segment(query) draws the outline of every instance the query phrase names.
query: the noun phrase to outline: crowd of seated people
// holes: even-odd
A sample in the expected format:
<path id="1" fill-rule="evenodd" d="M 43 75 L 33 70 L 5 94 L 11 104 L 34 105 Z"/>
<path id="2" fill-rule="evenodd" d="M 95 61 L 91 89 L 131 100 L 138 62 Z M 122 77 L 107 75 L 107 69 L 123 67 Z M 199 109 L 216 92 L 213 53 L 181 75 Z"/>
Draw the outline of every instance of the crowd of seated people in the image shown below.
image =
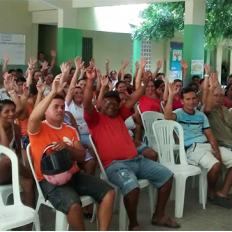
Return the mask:
<path id="1" fill-rule="evenodd" d="M 96 176 L 97 161 L 89 139 L 91 134 L 110 182 L 119 188 L 124 197 L 124 202 L 129 220 L 128 230 L 140 230 L 139 221 L 137 217 L 139 193 L 138 179 L 148 179 L 153 186 L 158 189 L 158 196 L 151 222 L 154 225 L 176 228 L 181 226 L 166 213 L 166 206 L 171 190 L 173 179 L 173 173 L 157 161 L 158 154 L 143 141 L 143 128 L 140 114 L 147 111 L 154 111 L 164 114 L 165 119 L 178 121 L 183 127 L 186 156 L 189 164 L 196 165 L 206 169 L 208 173 L 208 197 L 211 202 L 224 207 L 232 207 L 228 196 L 232 183 L 232 114 L 229 109 L 232 105 L 232 85 L 229 76 L 227 88 L 222 89 L 215 74 L 210 72 L 209 66 L 205 64 L 205 75 L 203 79 L 198 76 L 193 76 L 190 84 L 184 88 L 181 80 L 175 79 L 171 84 L 165 74 L 160 72 L 162 61 L 157 62 L 155 72 L 145 71 L 146 60 L 142 58 L 137 62 L 134 77 L 126 71 L 129 65 L 128 59 L 123 61 L 118 71 L 110 69 L 110 60 L 105 61 L 105 70 L 99 70 L 93 58 L 87 65 L 80 57 L 75 58 L 73 62 L 69 61 L 61 64 L 59 75 L 54 74 L 56 52 L 52 50 L 50 63 L 46 60 L 43 53 L 39 53 L 38 60 L 30 58 L 25 74 L 20 70 L 7 70 L 9 59 L 4 59 L 2 74 L 2 81 L 3 85 L 0 91 L 0 143 L 14 150 L 20 160 L 19 165 L 23 202 L 31 207 L 35 206 L 34 184 L 32 175 L 26 159 L 26 147 L 31 143 L 31 152 L 36 174 L 45 198 L 49 200 L 56 209 L 65 213 L 72 230 L 84 230 L 83 210 L 81 206 L 80 195 L 90 195 L 99 204 L 98 213 L 99 229 L 108 231 L 111 222 L 115 192 L 111 185 Z M 41 162 L 51 145 L 53 152 L 67 151 L 71 158 L 71 167 L 68 171 L 70 176 L 55 183 L 55 178 L 46 178 L 43 172 Z M 0 185 L 11 182 L 11 166 L 9 160 L 4 155 L 0 154 Z M 221 189 L 216 188 L 222 165 L 228 169 Z M 181 61 L 183 79 L 186 78 L 187 62 Z"/>

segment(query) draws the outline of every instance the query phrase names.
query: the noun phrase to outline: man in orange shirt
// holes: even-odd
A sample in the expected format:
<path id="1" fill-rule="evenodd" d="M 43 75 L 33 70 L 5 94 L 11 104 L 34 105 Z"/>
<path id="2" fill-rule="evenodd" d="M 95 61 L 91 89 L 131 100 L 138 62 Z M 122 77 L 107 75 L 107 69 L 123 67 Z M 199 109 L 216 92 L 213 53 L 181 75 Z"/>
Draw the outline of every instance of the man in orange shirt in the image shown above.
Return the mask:
<path id="1" fill-rule="evenodd" d="M 61 211 L 67 215 L 67 218 L 70 225 L 74 230 L 84 230 L 84 223 L 81 206 L 80 195 L 89 195 L 94 198 L 95 201 L 99 203 L 99 209 L 98 213 L 100 230 L 105 230 L 109 229 L 112 213 L 114 197 L 114 190 L 107 184 L 103 181 L 95 177 L 80 173 L 76 163 L 84 161 L 84 150 L 79 141 L 77 133 L 75 129 L 63 123 L 65 103 L 62 96 L 56 95 L 63 89 L 64 85 L 59 77 L 56 77 L 53 83 L 51 92 L 35 107 L 30 116 L 28 123 L 28 131 L 31 144 L 31 149 L 35 167 L 35 171 L 44 195 L 46 199 L 48 199 L 56 209 Z M 71 179 L 66 184 L 57 186 L 52 184 L 45 179 L 41 171 L 41 161 L 44 150 L 49 144 L 53 144 L 53 150 L 59 151 L 65 148 L 68 149 L 72 157 L 74 173 Z M 46 120 L 42 121 L 45 115 Z"/>

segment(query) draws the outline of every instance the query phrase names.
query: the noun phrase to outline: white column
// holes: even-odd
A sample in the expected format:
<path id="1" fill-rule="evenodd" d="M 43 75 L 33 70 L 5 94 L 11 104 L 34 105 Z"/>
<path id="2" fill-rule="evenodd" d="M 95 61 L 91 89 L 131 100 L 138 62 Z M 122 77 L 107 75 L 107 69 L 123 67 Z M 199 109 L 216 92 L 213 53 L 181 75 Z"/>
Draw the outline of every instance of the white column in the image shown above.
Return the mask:
<path id="1" fill-rule="evenodd" d="M 75 9 L 70 9 L 64 8 L 66 9 L 58 9 L 58 27 L 65 28 L 77 28 L 77 10 Z"/>
<path id="2" fill-rule="evenodd" d="M 230 49 L 230 67 L 229 74 L 231 74 L 232 72 L 232 49 Z"/>
<path id="3" fill-rule="evenodd" d="M 220 43 L 217 47 L 216 63 L 216 70 L 218 74 L 218 79 L 220 84 L 221 82 L 221 69 L 222 59 L 222 55 L 223 49 L 222 51 L 222 46 Z"/>

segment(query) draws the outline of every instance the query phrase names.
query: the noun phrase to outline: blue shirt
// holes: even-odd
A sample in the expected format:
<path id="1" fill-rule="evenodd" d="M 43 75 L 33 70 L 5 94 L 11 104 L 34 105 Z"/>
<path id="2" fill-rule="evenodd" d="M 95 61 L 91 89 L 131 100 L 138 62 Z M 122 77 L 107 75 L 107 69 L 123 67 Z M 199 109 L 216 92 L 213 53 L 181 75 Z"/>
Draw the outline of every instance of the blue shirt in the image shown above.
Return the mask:
<path id="1" fill-rule="evenodd" d="M 186 147 L 190 146 L 194 143 L 196 142 L 201 143 L 207 142 L 207 139 L 204 133 L 204 129 L 210 128 L 208 120 L 205 114 L 204 113 L 197 110 L 195 110 L 194 114 L 190 114 L 186 113 L 183 109 L 178 109 L 173 112 L 176 114 L 176 121 L 182 125 L 184 133 L 184 143 Z"/>

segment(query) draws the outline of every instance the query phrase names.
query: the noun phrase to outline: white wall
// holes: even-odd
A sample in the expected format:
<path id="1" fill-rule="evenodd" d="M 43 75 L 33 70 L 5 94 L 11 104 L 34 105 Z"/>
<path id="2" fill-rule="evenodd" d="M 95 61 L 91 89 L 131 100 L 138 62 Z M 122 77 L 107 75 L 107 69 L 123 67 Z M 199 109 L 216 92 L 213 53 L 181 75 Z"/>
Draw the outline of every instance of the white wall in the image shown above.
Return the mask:
<path id="1" fill-rule="evenodd" d="M 93 56 L 96 60 L 96 63 L 99 68 L 103 71 L 104 71 L 104 66 L 106 58 L 110 59 L 110 68 L 118 70 L 120 66 L 122 59 L 126 58 L 130 59 L 131 55 L 132 47 L 130 34 L 110 33 L 104 32 L 88 31 L 84 31 L 83 34 L 84 37 L 89 37 L 93 38 Z"/>
<path id="2" fill-rule="evenodd" d="M 84 37 L 89 37 L 93 38 L 93 57 L 95 58 L 97 65 L 100 69 L 100 70 L 104 71 L 104 64 L 106 58 L 110 59 L 110 69 L 114 69 L 118 70 L 123 59 L 127 59 L 131 60 L 132 54 L 132 42 L 130 34 L 118 33 L 101 32 L 91 31 L 84 31 L 83 34 Z M 160 59 L 165 61 L 166 57 L 165 49 L 166 43 L 164 42 L 154 42 L 153 40 L 152 45 L 152 50 L 151 48 L 152 53 L 151 70 L 155 70 L 156 66 L 156 62 Z M 127 71 L 131 73 L 131 65 Z M 165 73 L 165 66 L 164 71 Z"/>
<path id="3" fill-rule="evenodd" d="M 25 34 L 26 36 L 26 61 L 32 56 L 36 56 L 37 52 L 38 30 L 37 25 L 33 24 L 32 23 L 32 16 L 30 12 L 28 12 L 28 8 L 27 1 L 25 0 L 1 0 L 0 3 L 0 32 L 2 33 L 6 33 Z"/>

